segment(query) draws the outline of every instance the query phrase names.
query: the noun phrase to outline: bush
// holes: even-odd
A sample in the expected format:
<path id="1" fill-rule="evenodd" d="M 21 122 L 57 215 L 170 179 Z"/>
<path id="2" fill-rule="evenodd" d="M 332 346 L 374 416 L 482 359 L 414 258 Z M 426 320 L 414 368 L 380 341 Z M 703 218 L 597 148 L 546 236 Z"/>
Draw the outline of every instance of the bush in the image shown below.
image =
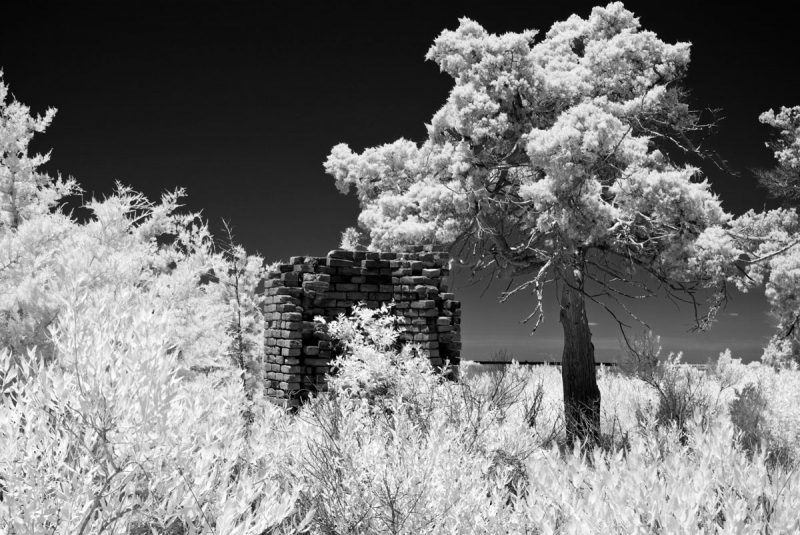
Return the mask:
<path id="1" fill-rule="evenodd" d="M 753 453 L 765 442 L 767 433 L 765 413 L 767 409 L 767 400 L 760 386 L 756 384 L 748 384 L 738 391 L 729 405 L 731 421 L 741 434 L 740 441 L 745 450 Z"/>
<path id="2" fill-rule="evenodd" d="M 632 377 L 642 381 L 656 393 L 657 399 L 655 407 L 641 407 L 639 413 L 642 421 L 651 416 L 659 426 L 675 425 L 682 433 L 686 431 L 688 423 L 698 416 L 703 422 L 713 418 L 719 408 L 719 401 L 722 391 L 732 385 L 716 382 L 704 371 L 682 363 L 682 353 L 672 354 L 663 359 L 660 358 L 661 349 L 658 338 L 649 333 L 632 342 L 627 352 L 627 360 L 623 364 L 623 370 Z"/>
<path id="3" fill-rule="evenodd" d="M 274 478 L 263 478 L 272 454 L 256 441 L 247 441 L 239 414 L 245 400 L 239 374 L 223 371 L 189 381 L 177 377 L 182 365 L 169 350 L 170 310 L 151 312 L 144 297 L 133 288 L 119 294 L 97 293 L 64 306 L 58 326 L 53 331 L 54 360 L 48 364 L 31 353 L 27 359 L 12 360 L 7 350 L 0 353 L 0 365 L 4 377 L 0 408 L 0 440 L 5 445 L 0 454 L 0 470 L 5 488 L 0 511 L 0 531 L 14 535 L 46 533 L 78 534 L 181 529 L 181 533 L 197 532 L 260 533 L 266 529 L 292 531 L 296 490 L 279 488 Z M 277 415 L 265 406 L 259 412 L 259 418 L 274 419 Z"/>
<path id="4" fill-rule="evenodd" d="M 796 460 L 793 448 L 783 442 L 774 435 L 770 427 L 769 417 L 770 405 L 761 385 L 757 383 L 749 383 L 736 392 L 734 397 L 729 404 L 729 410 L 731 421 L 739 433 L 738 439 L 743 449 L 753 456 L 762 451 L 766 454 L 769 464 L 780 464 L 786 466 L 792 466 Z"/>
<path id="5" fill-rule="evenodd" d="M 420 402 L 420 394 L 430 390 L 432 384 L 441 379 L 441 374 L 431 367 L 427 354 L 414 344 L 398 345 L 399 334 L 395 318 L 390 312 L 391 304 L 383 304 L 379 309 L 371 309 L 362 304 L 355 305 L 350 316 L 340 315 L 337 320 L 328 322 L 324 317 L 317 317 L 316 321 L 327 330 L 336 345 L 337 358 L 333 362 L 333 374 L 329 381 L 329 387 L 336 395 L 365 399 L 380 406 L 384 401 L 398 397 L 407 401 Z"/>

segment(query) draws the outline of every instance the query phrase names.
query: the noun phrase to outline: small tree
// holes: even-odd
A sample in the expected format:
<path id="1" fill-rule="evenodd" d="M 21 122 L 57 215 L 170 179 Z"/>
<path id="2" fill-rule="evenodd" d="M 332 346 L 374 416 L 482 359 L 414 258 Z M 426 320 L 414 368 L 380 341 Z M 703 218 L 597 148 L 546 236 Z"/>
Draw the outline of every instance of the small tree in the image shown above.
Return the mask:
<path id="1" fill-rule="evenodd" d="M 49 160 L 49 154 L 28 155 L 28 146 L 34 133 L 42 132 L 48 127 L 56 113 L 54 108 L 48 109 L 44 116 L 32 116 L 28 107 L 15 100 L 8 102 L 8 86 L 2 81 L 3 74 L 0 70 L 0 228 L 5 227 L 16 228 L 21 219 L 25 219 L 36 213 L 41 213 L 50 209 L 62 197 L 77 189 L 74 181 L 53 180 L 50 176 L 37 169 Z"/>
<path id="2" fill-rule="evenodd" d="M 650 31 L 641 31 L 638 19 L 619 2 L 593 9 L 587 20 L 574 15 L 554 26 L 539 40 L 535 31 L 494 35 L 470 19 L 462 19 L 456 31 L 443 31 L 425 56 L 455 80 L 446 102 L 427 126 L 427 139 L 419 144 L 404 139 L 356 153 L 343 143 L 334 147 L 324 166 L 343 194 L 355 187 L 361 206 L 359 225 L 368 233 L 372 249 L 424 244 L 447 245 L 476 269 L 489 268 L 493 274 L 525 278 L 501 298 L 532 288 L 538 302 L 531 317 L 541 322 L 543 285 L 555 282 L 560 298 L 564 345 L 562 372 L 568 438 L 594 438 L 599 428 L 600 393 L 596 384 L 594 352 L 585 304 L 587 299 L 599 303 L 616 318 L 624 298 L 654 296 L 657 288 L 695 304 L 694 291 L 722 280 L 708 262 L 693 262 L 699 237 L 709 244 L 731 219 L 696 168 L 685 164 L 685 154 L 699 151 L 695 136 L 709 128 L 689 107 L 678 84 L 688 69 L 689 43 L 666 44 Z M 697 326 L 706 327 L 708 316 L 696 311 Z"/>

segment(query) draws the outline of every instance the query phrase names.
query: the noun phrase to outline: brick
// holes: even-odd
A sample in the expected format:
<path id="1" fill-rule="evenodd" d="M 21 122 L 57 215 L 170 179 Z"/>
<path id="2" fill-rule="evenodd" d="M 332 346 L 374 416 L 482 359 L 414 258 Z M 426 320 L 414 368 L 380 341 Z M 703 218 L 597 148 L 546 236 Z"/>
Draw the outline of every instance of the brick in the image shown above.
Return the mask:
<path id="1" fill-rule="evenodd" d="M 431 341 L 438 340 L 440 335 L 434 334 L 418 333 L 413 336 L 414 341 L 418 342 Z"/>
<path id="2" fill-rule="evenodd" d="M 303 351 L 306 356 L 315 356 L 319 354 L 319 347 L 317 346 L 307 346 L 303 348 Z"/>
<path id="3" fill-rule="evenodd" d="M 426 269 L 422 269 L 422 276 L 433 278 L 440 277 L 441 275 L 441 270 L 437 268 L 430 268 Z"/>
<path id="4" fill-rule="evenodd" d="M 300 279 L 300 274 L 296 272 L 292 271 L 293 272 L 286 272 L 281 274 L 281 280 L 286 283 L 290 282 L 297 283 Z"/>
<path id="5" fill-rule="evenodd" d="M 278 333 L 279 333 L 278 337 L 286 339 L 301 339 L 302 335 L 301 331 L 297 330 L 279 330 Z"/>
<path id="6" fill-rule="evenodd" d="M 411 308 L 416 309 L 431 309 L 436 307 L 435 301 L 431 300 L 420 300 L 416 301 L 411 301 Z"/>
<path id="7" fill-rule="evenodd" d="M 400 283 L 406 285 L 414 285 L 412 286 L 421 285 L 431 285 L 432 283 L 431 279 L 421 276 L 401 276 L 400 279 Z"/>
<path id="8" fill-rule="evenodd" d="M 352 267 L 354 264 L 353 260 L 337 258 L 330 258 L 330 256 L 327 260 L 327 266 L 332 267 Z"/>
<path id="9" fill-rule="evenodd" d="M 338 283 L 334 285 L 337 292 L 358 292 L 359 288 L 358 284 L 348 283 Z"/>
<path id="10" fill-rule="evenodd" d="M 354 252 L 352 251 L 341 249 L 336 249 L 328 252 L 327 259 L 334 258 L 341 259 L 354 260 Z"/>
<path id="11" fill-rule="evenodd" d="M 309 290 L 317 292 L 325 292 L 330 288 L 330 283 L 326 282 L 318 282 L 308 281 L 302 283 L 302 287 L 306 290 Z"/>
<path id="12" fill-rule="evenodd" d="M 435 299 L 438 297 L 439 289 L 432 286 L 426 285 L 417 285 L 414 289 L 417 295 L 416 299 Z"/>

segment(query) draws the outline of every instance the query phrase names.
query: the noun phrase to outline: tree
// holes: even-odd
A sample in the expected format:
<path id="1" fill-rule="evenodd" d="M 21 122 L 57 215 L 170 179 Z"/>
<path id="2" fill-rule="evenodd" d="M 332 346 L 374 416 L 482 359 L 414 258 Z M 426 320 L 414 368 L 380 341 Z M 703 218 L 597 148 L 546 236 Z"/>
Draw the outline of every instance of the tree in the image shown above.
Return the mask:
<path id="1" fill-rule="evenodd" d="M 714 238 L 731 221 L 697 168 L 686 164 L 686 153 L 698 152 L 697 135 L 709 129 L 691 109 L 679 84 L 689 67 L 689 43 L 666 44 L 653 33 L 641 29 L 638 19 L 620 3 L 594 8 L 586 20 L 574 15 L 555 25 L 539 40 L 535 31 L 494 35 L 472 20 L 462 18 L 456 31 L 444 30 L 425 56 L 455 80 L 446 102 L 427 126 L 427 138 L 420 144 L 404 139 L 355 153 L 345 143 L 334 146 L 324 165 L 343 194 L 355 188 L 361 207 L 359 226 L 367 232 L 372 250 L 430 243 L 448 246 L 476 269 L 489 269 L 496 275 L 525 278 L 502 298 L 532 288 L 538 302 L 530 318 L 542 319 L 542 287 L 553 282 L 560 293 L 560 319 L 565 337 L 562 372 L 568 438 L 595 438 L 599 428 L 600 393 L 596 384 L 594 354 L 585 301 L 597 302 L 619 321 L 617 309 L 627 310 L 623 299 L 651 296 L 661 287 L 669 296 L 696 304 L 695 292 L 712 284 L 720 290 L 705 315 L 695 307 L 697 325 L 704 328 L 724 293 L 722 270 L 714 268 L 724 255 L 710 253 Z M 705 260 L 696 260 L 698 243 L 708 254 Z"/>
<path id="2" fill-rule="evenodd" d="M 54 206 L 59 199 L 77 189 L 73 180 L 54 180 L 48 175 L 36 169 L 49 160 L 49 154 L 28 155 L 28 146 L 34 134 L 45 131 L 55 115 L 56 110 L 52 108 L 48 109 L 44 116 L 32 116 L 28 107 L 15 100 L 8 102 L 8 86 L 2 81 L 3 74 L 0 70 L 0 227 L 15 228 L 20 221 L 36 213 L 42 213 Z"/>
<path id="3" fill-rule="evenodd" d="M 771 196 L 780 200 L 787 205 L 797 207 L 800 203 L 800 106 L 789 108 L 783 106 L 777 114 L 771 109 L 759 115 L 759 121 L 778 131 L 774 139 L 765 144 L 773 151 L 777 164 L 774 168 L 758 172 L 761 183 L 768 191 Z"/>
<path id="4" fill-rule="evenodd" d="M 785 365 L 800 360 L 800 330 L 797 325 L 800 320 L 800 256 L 795 249 L 785 250 L 771 256 L 769 260 L 769 278 L 766 284 L 766 294 L 773 316 L 777 319 L 776 331 L 764 351 L 762 360 L 773 365 Z M 774 138 L 765 144 L 773 151 L 777 163 L 772 169 L 756 171 L 761 183 L 771 196 L 779 200 L 787 209 L 787 216 L 796 219 L 795 211 L 800 205 L 800 106 L 781 108 L 777 114 L 773 109 L 759 115 L 760 121 L 776 130 Z M 781 226 L 762 225 L 761 235 L 780 232 Z M 796 226 L 792 238 L 797 232 Z"/>

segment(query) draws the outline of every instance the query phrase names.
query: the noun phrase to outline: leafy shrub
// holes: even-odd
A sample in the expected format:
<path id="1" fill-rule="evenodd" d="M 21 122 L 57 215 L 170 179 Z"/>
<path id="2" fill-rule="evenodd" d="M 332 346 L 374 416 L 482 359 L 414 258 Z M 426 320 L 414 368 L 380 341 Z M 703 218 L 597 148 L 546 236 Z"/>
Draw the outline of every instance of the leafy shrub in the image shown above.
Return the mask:
<path id="1" fill-rule="evenodd" d="M 327 330 L 337 345 L 338 358 L 333 363 L 334 373 L 328 385 L 335 394 L 366 399 L 379 404 L 384 400 L 399 396 L 407 400 L 417 399 L 417 392 L 430 389 L 430 384 L 441 379 L 431 367 L 426 354 L 414 344 L 406 344 L 398 347 L 399 332 L 395 323 L 395 317 L 388 312 L 392 304 L 383 304 L 380 308 L 371 309 L 362 304 L 355 305 L 350 316 L 341 315 L 335 320 L 328 322 L 325 318 L 317 317 L 316 321 Z"/>
<path id="2" fill-rule="evenodd" d="M 787 466 L 793 466 L 799 457 L 795 440 L 798 435 L 796 417 L 792 418 L 793 422 L 787 422 L 785 416 L 781 415 L 783 402 L 778 403 L 774 394 L 770 396 L 764 383 L 774 386 L 781 383 L 788 376 L 797 374 L 784 368 L 776 372 L 771 370 L 764 373 L 768 369 L 765 365 L 759 374 L 737 391 L 729 403 L 729 412 L 731 421 L 739 433 L 739 440 L 744 450 L 754 455 L 763 450 L 769 462 L 773 464 L 777 463 Z"/>
<path id="3" fill-rule="evenodd" d="M 3 392 L 0 398 L 0 438 L 5 446 L 0 454 L 0 470 L 5 488 L 0 510 L 0 531 L 11 534 L 40 533 L 124 533 L 145 528 L 160 531 L 181 525 L 184 532 L 258 533 L 271 528 L 292 530 L 296 491 L 280 489 L 273 478 L 263 478 L 271 453 L 246 440 L 239 412 L 245 398 L 237 373 L 222 372 L 188 381 L 177 376 L 182 367 L 175 353 L 169 351 L 170 310 L 149 311 L 146 298 L 131 288 L 121 293 L 96 293 L 66 304 L 52 335 L 55 359 L 49 364 L 31 354 L 29 358 L 12 360 L 7 350 L 0 353 L 0 369 L 4 370 Z M 264 407 L 258 416 L 273 420 L 277 415 Z"/>
<path id="4" fill-rule="evenodd" d="M 722 391 L 733 385 L 713 381 L 709 375 L 703 371 L 682 363 L 682 353 L 672 354 L 663 359 L 660 358 L 661 349 L 658 338 L 649 333 L 639 339 L 634 341 L 628 349 L 628 357 L 623 369 L 631 376 L 643 382 L 657 394 L 657 400 L 654 411 L 643 406 L 640 411 L 641 419 L 651 415 L 659 425 L 675 425 L 680 431 L 685 431 L 689 422 L 697 416 L 706 421 L 714 417 L 719 408 L 719 401 Z"/>

